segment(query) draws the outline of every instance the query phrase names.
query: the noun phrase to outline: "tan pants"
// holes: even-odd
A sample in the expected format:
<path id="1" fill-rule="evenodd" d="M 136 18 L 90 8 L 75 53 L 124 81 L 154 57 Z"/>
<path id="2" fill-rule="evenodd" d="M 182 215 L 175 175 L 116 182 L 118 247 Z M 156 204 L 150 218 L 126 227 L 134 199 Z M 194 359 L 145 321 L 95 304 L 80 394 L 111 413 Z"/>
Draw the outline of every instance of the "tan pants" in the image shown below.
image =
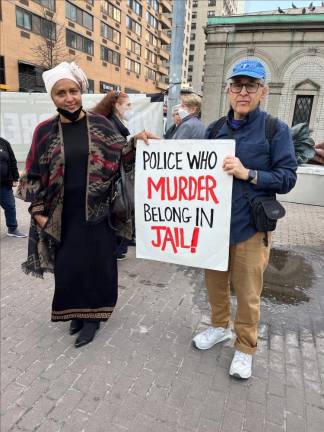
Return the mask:
<path id="1" fill-rule="evenodd" d="M 209 270 L 205 270 L 205 281 L 208 292 L 208 297 L 212 312 L 211 321 L 213 327 L 229 327 L 231 315 L 230 306 L 230 283 L 234 289 L 237 297 L 237 311 L 234 326 L 237 337 L 235 343 L 236 349 L 248 354 L 254 354 L 257 346 L 257 336 L 258 324 L 260 317 L 260 300 L 263 284 L 263 274 L 267 266 L 269 260 L 271 240 L 271 233 L 268 233 L 269 245 L 266 247 L 263 240 L 266 235 L 263 233 L 257 233 L 246 241 L 230 246 L 229 261 L 229 270 L 225 272 L 221 271 Z"/>

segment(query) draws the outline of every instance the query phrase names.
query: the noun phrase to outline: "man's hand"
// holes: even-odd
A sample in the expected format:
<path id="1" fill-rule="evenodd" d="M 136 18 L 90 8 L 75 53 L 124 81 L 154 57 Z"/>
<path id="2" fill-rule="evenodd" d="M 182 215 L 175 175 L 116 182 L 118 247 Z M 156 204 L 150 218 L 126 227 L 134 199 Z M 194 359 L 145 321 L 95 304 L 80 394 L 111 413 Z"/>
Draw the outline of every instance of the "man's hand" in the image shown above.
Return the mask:
<path id="1" fill-rule="evenodd" d="M 18 184 L 18 182 L 16 181 L 13 182 L 13 187 L 16 187 Z"/>
<path id="2" fill-rule="evenodd" d="M 41 228 L 43 229 L 45 226 L 48 220 L 48 217 L 46 217 L 42 215 L 38 214 L 39 215 L 35 215 L 34 218 L 36 222 L 40 227 Z"/>
<path id="3" fill-rule="evenodd" d="M 134 136 L 134 143 L 136 147 L 137 140 L 143 140 L 148 146 L 148 139 L 160 139 L 160 137 L 154 134 L 149 131 L 143 130 L 143 131 L 139 133 Z"/>
<path id="4" fill-rule="evenodd" d="M 320 143 L 315 145 L 315 151 L 316 153 L 314 157 L 314 160 L 319 163 L 323 165 L 324 165 L 324 142 Z"/>
<path id="5" fill-rule="evenodd" d="M 232 175 L 238 179 L 245 180 L 247 180 L 249 175 L 249 171 L 248 169 L 244 167 L 239 158 L 232 156 L 228 156 L 224 159 L 223 163 L 223 167 L 224 171 L 228 173 L 230 175 Z"/>

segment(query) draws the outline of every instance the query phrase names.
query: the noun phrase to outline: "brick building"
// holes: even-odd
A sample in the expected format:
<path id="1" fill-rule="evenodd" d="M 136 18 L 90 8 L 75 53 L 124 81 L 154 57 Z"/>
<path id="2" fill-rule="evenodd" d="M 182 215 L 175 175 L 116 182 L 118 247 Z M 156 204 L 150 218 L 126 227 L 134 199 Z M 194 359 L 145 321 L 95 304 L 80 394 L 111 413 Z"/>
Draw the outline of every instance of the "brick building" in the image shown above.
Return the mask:
<path id="1" fill-rule="evenodd" d="M 206 29 L 207 38 L 206 51 L 206 67 L 204 79 L 204 90 L 203 107 L 204 121 L 209 122 L 225 114 L 228 109 L 227 100 L 225 92 L 227 78 L 234 64 L 245 58 L 254 58 L 262 62 L 267 70 L 269 91 L 269 95 L 265 101 L 264 108 L 269 112 L 285 121 L 289 126 L 302 122 L 307 122 L 313 131 L 313 136 L 316 142 L 324 141 L 324 7 L 317 7 L 314 11 L 303 13 L 301 9 L 287 9 L 284 14 L 272 13 L 264 13 L 227 17 L 219 17 L 211 18 Z"/>
<path id="2" fill-rule="evenodd" d="M 159 92 L 168 88 L 168 63 L 170 55 L 166 48 L 172 41 L 166 32 L 171 29 L 171 21 L 166 15 L 172 13 L 172 0 L 0 0 L 0 89 L 14 91 L 44 91 L 41 75 L 44 65 L 34 47 L 46 48 L 46 56 L 55 55 L 55 41 L 60 37 L 63 45 L 59 51 L 67 61 L 75 60 L 85 71 L 89 80 L 91 93 L 105 92 L 111 89 L 118 88 L 127 92 Z M 54 48 L 48 49 L 53 40 Z"/>

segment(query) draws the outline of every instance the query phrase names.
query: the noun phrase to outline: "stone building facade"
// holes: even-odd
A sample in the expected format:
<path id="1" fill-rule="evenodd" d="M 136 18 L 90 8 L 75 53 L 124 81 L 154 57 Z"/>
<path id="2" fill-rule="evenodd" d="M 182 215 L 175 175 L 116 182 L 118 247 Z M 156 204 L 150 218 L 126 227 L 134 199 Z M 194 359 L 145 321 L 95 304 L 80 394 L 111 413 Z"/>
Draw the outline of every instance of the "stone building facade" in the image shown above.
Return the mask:
<path id="1" fill-rule="evenodd" d="M 226 81 L 234 64 L 243 59 L 248 58 L 257 59 L 263 63 L 267 71 L 267 83 L 269 87 L 269 94 L 263 105 L 265 110 L 283 120 L 290 126 L 302 121 L 307 121 L 313 132 L 313 136 L 316 142 L 324 141 L 324 8 L 317 8 L 315 13 L 302 14 L 301 10 L 294 10 L 293 13 L 247 15 L 227 17 L 216 17 L 210 20 L 206 30 L 207 37 L 206 52 L 206 67 L 204 80 L 203 115 L 204 122 L 208 123 L 225 114 L 229 108 L 226 96 Z"/>

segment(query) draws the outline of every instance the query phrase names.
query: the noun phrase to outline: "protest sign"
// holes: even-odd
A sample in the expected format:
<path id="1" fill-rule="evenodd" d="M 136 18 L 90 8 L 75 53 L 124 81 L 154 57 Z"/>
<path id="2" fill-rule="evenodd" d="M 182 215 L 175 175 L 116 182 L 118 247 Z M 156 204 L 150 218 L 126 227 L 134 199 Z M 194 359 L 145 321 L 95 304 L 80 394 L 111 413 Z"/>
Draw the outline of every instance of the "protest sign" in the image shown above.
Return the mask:
<path id="1" fill-rule="evenodd" d="M 229 239 L 231 210 L 232 177 L 223 171 L 222 162 L 226 155 L 235 155 L 235 141 L 231 140 L 151 140 L 149 145 L 139 142 L 137 147 L 136 162 L 135 195 L 136 243 L 136 257 L 197 267 L 225 271 L 228 266 Z"/>

